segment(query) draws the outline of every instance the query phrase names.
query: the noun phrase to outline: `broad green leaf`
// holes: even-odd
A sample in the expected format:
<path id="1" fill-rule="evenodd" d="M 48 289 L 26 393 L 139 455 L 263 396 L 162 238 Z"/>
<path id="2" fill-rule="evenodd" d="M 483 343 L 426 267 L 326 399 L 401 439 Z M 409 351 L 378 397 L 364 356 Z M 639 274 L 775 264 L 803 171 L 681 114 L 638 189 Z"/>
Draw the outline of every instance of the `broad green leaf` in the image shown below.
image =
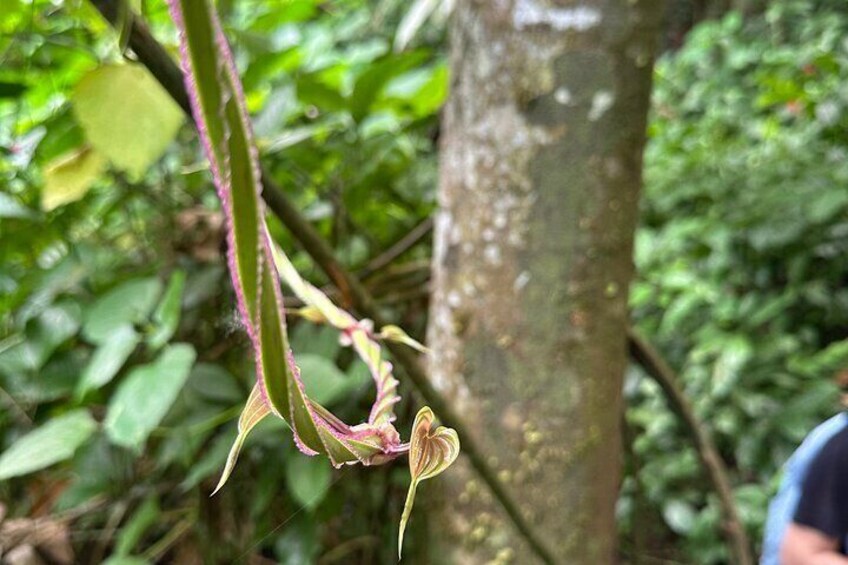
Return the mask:
<path id="1" fill-rule="evenodd" d="M 58 347 L 76 334 L 80 325 L 80 309 L 76 303 L 69 301 L 53 305 L 40 312 L 36 318 L 28 323 L 26 331 L 23 335 L 10 337 L 6 340 L 7 346 L 0 351 L 0 373 L 12 376 L 21 373 L 33 373 L 41 369 Z"/>
<path id="2" fill-rule="evenodd" d="M 303 354 L 312 354 L 330 359 L 334 359 L 337 355 L 341 347 L 339 343 L 339 332 L 334 328 L 325 325 L 307 324 L 303 323 L 296 326 L 291 333 L 291 348 L 299 353 L 298 358 L 299 361 Z"/>
<path id="3" fill-rule="evenodd" d="M 103 342 L 95 351 L 83 373 L 77 389 L 77 396 L 81 398 L 89 391 L 99 388 L 112 380 L 135 349 L 141 338 L 131 325 L 122 325 L 109 334 Z"/>
<path id="4" fill-rule="evenodd" d="M 406 72 L 426 59 L 426 53 L 422 51 L 412 51 L 398 54 L 392 53 L 373 63 L 357 78 L 350 101 L 351 114 L 358 122 L 365 118 L 372 105 L 391 79 Z"/>
<path id="5" fill-rule="evenodd" d="M 447 469 L 457 458 L 460 448 L 459 440 L 455 430 L 441 426 L 433 430 L 434 415 L 430 407 L 423 407 L 417 414 L 413 424 L 409 453 L 409 465 L 411 476 L 411 481 L 400 524 L 398 543 L 398 556 L 401 557 L 404 532 L 412 511 L 417 487 L 421 481 L 437 476 Z"/>
<path id="6" fill-rule="evenodd" d="M 173 403 L 189 374 L 195 358 L 194 348 L 187 344 L 175 344 L 164 348 L 159 356 L 153 363 L 137 367 L 126 376 L 110 400 L 104 425 L 106 433 L 112 442 L 121 446 L 138 450 L 145 442 L 150 434 L 162 420 Z"/>
<path id="7" fill-rule="evenodd" d="M 101 66 L 88 73 L 75 88 L 71 99 L 75 115 L 83 128 L 91 145 L 117 168 L 125 171 L 133 177 L 139 177 L 158 159 L 173 140 L 184 118 L 181 110 L 154 78 L 141 65 L 131 64 Z"/>
<path id="8" fill-rule="evenodd" d="M 100 344 L 106 341 L 119 328 L 128 324 L 140 324 L 146 320 L 154 306 L 162 290 L 162 282 L 157 278 L 145 278 L 128 281 L 111 290 L 99 298 L 86 312 L 82 332 L 84 337 L 89 341 L 96 344 Z"/>
<path id="9" fill-rule="evenodd" d="M 323 457 L 307 457 L 292 453 L 286 461 L 286 481 L 289 492 L 298 503 L 310 510 L 316 508 L 323 499 L 330 485 L 332 472 L 331 467 L 327 459 Z"/>
<path id="10" fill-rule="evenodd" d="M 87 410 L 79 409 L 54 418 L 39 428 L 21 437 L 0 456 L 0 481 L 40 470 L 56 463 L 69 459 L 80 446 L 87 441 L 98 426 Z"/>
<path id="11" fill-rule="evenodd" d="M 89 147 L 84 147 L 61 156 L 52 161 L 44 169 L 44 184 L 41 195 L 41 205 L 46 212 L 63 205 L 80 199 L 86 194 L 91 186 L 101 175 L 105 171 L 106 161 L 102 155 Z"/>
<path id="12" fill-rule="evenodd" d="M 346 377 L 330 359 L 312 354 L 306 354 L 296 357 L 307 392 L 312 400 L 323 405 L 330 405 L 346 395 L 349 391 L 350 382 Z"/>
<path id="13" fill-rule="evenodd" d="M 178 270 L 173 273 L 162 299 L 153 315 L 153 321 L 155 325 L 155 329 L 148 338 L 148 343 L 152 349 L 158 349 L 162 346 L 174 335 L 179 323 L 182 297 L 186 276 L 184 271 Z"/>
<path id="14" fill-rule="evenodd" d="M 201 362 L 195 365 L 186 384 L 186 388 L 199 398 L 208 403 L 222 404 L 228 407 L 240 402 L 243 398 L 243 389 L 238 384 L 235 377 L 222 366 L 214 364 Z"/>

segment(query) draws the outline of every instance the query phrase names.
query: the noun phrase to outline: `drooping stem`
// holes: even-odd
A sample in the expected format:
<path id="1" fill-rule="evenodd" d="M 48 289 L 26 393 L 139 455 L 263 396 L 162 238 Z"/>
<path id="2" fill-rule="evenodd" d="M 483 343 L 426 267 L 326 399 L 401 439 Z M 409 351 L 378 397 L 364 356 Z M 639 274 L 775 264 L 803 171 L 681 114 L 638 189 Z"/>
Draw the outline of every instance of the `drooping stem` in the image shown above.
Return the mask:
<path id="1" fill-rule="evenodd" d="M 659 385 L 666 397 L 670 408 L 682 421 L 717 496 L 725 522 L 723 532 L 728 542 L 733 560 L 738 565 L 753 565 L 754 561 L 751 551 L 751 545 L 736 508 L 727 469 L 704 423 L 699 420 L 680 386 L 678 377 L 658 352 L 635 329 L 631 328 L 628 331 L 628 342 L 631 356 Z"/>
<path id="2" fill-rule="evenodd" d="M 522 514 L 517 503 L 488 463 L 484 454 L 457 413 L 433 387 L 414 353 L 400 343 L 388 342 L 387 347 L 424 399 L 438 415 L 444 424 L 455 429 L 462 445 L 464 453 L 477 473 L 503 508 L 515 527 L 537 556 L 545 563 L 555 563 L 553 555 Z M 288 229 L 315 262 L 338 288 L 343 298 L 364 316 L 373 320 L 379 328 L 388 322 L 380 313 L 373 298 L 361 282 L 344 268 L 335 257 L 331 247 L 301 214 L 263 167 L 262 172 L 263 198 L 270 209 Z M 129 34 L 128 46 L 174 99 L 187 113 L 191 113 L 190 104 L 180 71 L 169 54 L 155 39 L 144 24 L 135 14 L 129 14 L 126 24 Z M 123 25 L 119 18 L 119 0 L 90 0 L 111 24 Z"/>

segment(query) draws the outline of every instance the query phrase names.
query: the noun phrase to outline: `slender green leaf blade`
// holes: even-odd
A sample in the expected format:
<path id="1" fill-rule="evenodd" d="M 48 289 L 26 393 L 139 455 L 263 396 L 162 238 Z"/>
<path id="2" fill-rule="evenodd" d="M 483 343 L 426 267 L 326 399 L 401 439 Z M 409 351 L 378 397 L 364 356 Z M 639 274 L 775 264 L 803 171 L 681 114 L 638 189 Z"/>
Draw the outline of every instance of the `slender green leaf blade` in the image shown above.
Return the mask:
<path id="1" fill-rule="evenodd" d="M 213 492 L 213 495 L 219 491 L 227 481 L 233 470 L 241 449 L 248 435 L 252 429 L 268 415 L 272 412 L 263 398 L 258 383 L 252 390 L 245 407 L 239 419 L 238 426 L 238 435 L 230 450 L 225 467 L 218 484 Z"/>
<path id="2" fill-rule="evenodd" d="M 160 349 L 175 333 L 179 324 L 182 295 L 185 284 L 186 276 L 185 271 L 177 270 L 172 275 L 162 299 L 153 315 L 153 321 L 155 325 L 155 329 L 148 338 L 148 345 L 154 349 Z"/>

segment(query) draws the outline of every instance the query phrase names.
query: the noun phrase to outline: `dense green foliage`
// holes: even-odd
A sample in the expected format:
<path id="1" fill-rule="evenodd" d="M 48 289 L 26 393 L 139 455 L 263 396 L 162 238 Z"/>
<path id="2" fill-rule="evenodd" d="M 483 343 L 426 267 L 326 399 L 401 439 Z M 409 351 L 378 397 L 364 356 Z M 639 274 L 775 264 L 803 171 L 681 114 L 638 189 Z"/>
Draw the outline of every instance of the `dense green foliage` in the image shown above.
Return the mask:
<path id="1" fill-rule="evenodd" d="M 684 48 L 663 58 L 656 69 L 653 116 L 646 159 L 646 191 L 636 253 L 639 276 L 632 290 L 632 307 L 638 324 L 679 370 L 699 415 L 709 424 L 737 482 L 736 499 L 752 537 L 759 539 L 769 497 L 776 486 L 775 471 L 810 429 L 839 408 L 833 376 L 848 364 L 848 269 L 844 260 L 848 249 L 848 112 L 848 43 L 848 11 L 842 2 L 775 2 L 763 16 L 743 20 L 737 13 L 701 25 L 688 35 Z M 686 539 L 687 554 L 701 564 L 726 560 L 720 542 L 716 501 L 705 495 L 703 475 L 691 450 L 680 451 L 687 441 L 673 415 L 658 412 L 664 404 L 652 383 L 634 376 L 627 389 L 632 407 L 627 417 L 637 438 L 632 446 L 641 467 L 639 486 L 630 481 L 626 490 L 653 508 L 641 520 L 660 512 L 671 529 Z"/>
<path id="2" fill-rule="evenodd" d="M 0 270 L 3 288 L 0 377 L 4 455 L 0 459 L 0 500 L 16 502 L 9 511 L 26 516 L 45 500 L 57 512 L 99 499 L 102 503 L 74 526 L 82 532 L 110 525 L 122 543 L 90 536 L 76 546 L 86 560 L 114 551 L 155 559 L 165 552 L 199 552 L 207 562 L 228 561 L 255 551 L 297 564 L 327 553 L 341 563 L 354 556 L 388 562 L 396 555 L 397 525 L 407 482 L 405 465 L 374 471 L 327 490 L 333 474 L 327 462 L 296 456 L 288 431 L 267 421 L 256 431 L 228 490 L 207 502 L 235 434 L 234 422 L 253 382 L 250 348 L 239 326 L 223 255 L 222 219 L 207 168 L 188 122 L 173 139 L 166 130 L 138 131 L 146 109 L 167 102 L 132 75 L 149 76 L 138 66 L 119 66 L 121 40 L 87 3 L 12 3 L 2 22 L 6 31 L 0 123 L 6 155 L 2 165 Z M 275 176 L 336 247 L 337 254 L 350 268 L 360 268 L 432 211 L 435 184 L 434 117 L 446 93 L 446 69 L 438 53 L 426 44 L 441 35 L 424 29 L 414 49 L 394 54 L 391 37 L 404 11 L 402 3 L 339 2 L 330 9 L 312 1 L 233 3 L 224 16 L 228 34 L 234 39 L 263 156 Z M 339 345 L 336 333 L 295 324 L 291 337 L 311 395 L 349 421 L 363 420 L 374 395 L 370 377 Z M 414 290 L 421 279 L 414 270 L 392 286 L 373 279 L 372 289 L 388 303 L 386 315 L 419 330 L 423 327 L 421 292 L 398 298 L 384 294 Z M 151 136 L 164 140 L 165 156 L 145 163 L 143 174 L 114 155 L 116 146 L 134 147 L 130 157 L 149 150 Z M 173 49 L 176 37 L 163 3 L 148 2 L 143 12 L 158 36 Z M 29 431 L 52 423 L 65 429 L 64 448 L 41 462 L 31 454 L 45 451 L 47 434 Z M 38 484 L 17 476 L 71 457 L 70 461 L 45 473 Z M 111 100 L 105 132 L 90 110 Z M 324 282 L 304 256 L 293 256 L 303 271 Z M 401 422 L 412 422 L 411 403 L 400 404 Z M 278 223 L 271 224 L 275 236 L 296 251 Z M 80 186 L 69 194 L 54 187 Z M 362 471 L 344 470 L 336 474 L 357 476 Z M 185 534 L 168 543 L 168 532 Z"/>
<path id="3" fill-rule="evenodd" d="M 153 89 L 140 96 L 114 76 L 124 42 L 86 2 L 0 1 L 0 384 L 0 498 L 17 517 L 91 506 L 71 527 L 82 563 L 113 554 L 230 560 L 257 552 L 287 563 L 392 562 L 407 473 L 402 467 L 338 472 L 294 453 L 288 430 L 268 422 L 257 428 L 226 491 L 208 499 L 235 433 L 235 420 L 254 380 L 247 339 L 239 327 L 223 259 L 222 218 L 196 135 L 186 120 L 172 130 L 167 110 L 155 134 L 137 135 L 135 117 L 120 112 L 160 101 Z M 731 468 L 742 518 L 757 540 L 779 466 L 807 431 L 837 407 L 831 376 L 848 363 L 848 268 L 843 258 L 848 250 L 848 88 L 848 9 L 840 1 L 780 0 L 761 15 L 730 15 L 695 27 L 680 50 L 663 55 L 656 72 L 642 224 L 637 239 L 638 278 L 632 290 L 633 318 L 675 367 Z M 400 0 L 257 0 L 219 2 L 228 35 L 233 41 L 265 164 L 355 271 L 431 214 L 435 192 L 437 113 L 448 86 L 442 22 L 437 18 L 419 31 L 410 50 L 392 52 L 392 38 L 408 6 Z M 726 559 L 715 502 L 683 431 L 654 384 L 634 369 L 627 382 L 630 453 L 620 509 L 623 554 L 663 556 L 687 562 L 719 563 Z M 291 333 L 312 395 L 350 421 L 361 420 L 371 402 L 371 383 L 333 333 L 295 323 Z M 366 280 L 389 316 L 419 333 L 425 323 L 427 246 L 419 246 Z M 113 126 L 105 142 L 90 109 L 106 103 L 91 86 L 106 72 L 112 99 L 128 101 L 108 109 Z M 177 40 L 162 1 L 139 2 L 158 39 L 173 49 Z M 273 218 L 270 229 L 314 283 L 327 283 Z M 398 407 L 401 423 L 412 419 L 409 388 L 399 374 L 405 403 Z M 117 145 L 134 148 L 129 156 L 150 155 L 142 167 L 111 150 Z M 413 526 L 405 548 L 410 557 L 420 545 Z"/>

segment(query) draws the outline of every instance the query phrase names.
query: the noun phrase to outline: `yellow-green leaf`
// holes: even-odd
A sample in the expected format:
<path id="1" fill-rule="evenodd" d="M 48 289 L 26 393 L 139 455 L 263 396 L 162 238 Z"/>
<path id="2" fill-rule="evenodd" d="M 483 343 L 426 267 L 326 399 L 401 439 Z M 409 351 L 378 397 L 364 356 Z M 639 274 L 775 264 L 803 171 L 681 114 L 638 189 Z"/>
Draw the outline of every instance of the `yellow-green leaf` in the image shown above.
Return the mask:
<path id="1" fill-rule="evenodd" d="M 427 347 L 412 338 L 401 328 L 395 325 L 387 325 L 382 328 L 380 333 L 377 337 L 386 340 L 401 343 L 422 353 L 429 353 L 430 351 Z"/>
<path id="2" fill-rule="evenodd" d="M 48 164 L 44 171 L 44 185 L 41 196 L 42 207 L 46 212 L 63 205 L 80 199 L 86 194 L 91 186 L 100 176 L 104 171 L 106 162 L 103 156 L 87 146 L 60 156 Z"/>
<path id="3" fill-rule="evenodd" d="M 88 141 L 100 153 L 107 157 L 113 166 L 126 172 L 133 177 L 139 177 L 162 155 L 175 136 L 184 118 L 181 110 L 152 76 L 142 66 L 133 64 L 104 65 L 88 73 L 77 85 L 71 98 L 75 115 L 86 134 Z"/>
<path id="4" fill-rule="evenodd" d="M 270 413 L 270 409 L 262 396 L 258 385 L 255 385 L 249 397 L 238 423 L 238 435 L 231 448 L 228 456 L 224 470 L 218 484 L 213 492 L 213 495 L 219 491 L 227 481 L 234 467 L 243 444 L 251 430 Z"/>

